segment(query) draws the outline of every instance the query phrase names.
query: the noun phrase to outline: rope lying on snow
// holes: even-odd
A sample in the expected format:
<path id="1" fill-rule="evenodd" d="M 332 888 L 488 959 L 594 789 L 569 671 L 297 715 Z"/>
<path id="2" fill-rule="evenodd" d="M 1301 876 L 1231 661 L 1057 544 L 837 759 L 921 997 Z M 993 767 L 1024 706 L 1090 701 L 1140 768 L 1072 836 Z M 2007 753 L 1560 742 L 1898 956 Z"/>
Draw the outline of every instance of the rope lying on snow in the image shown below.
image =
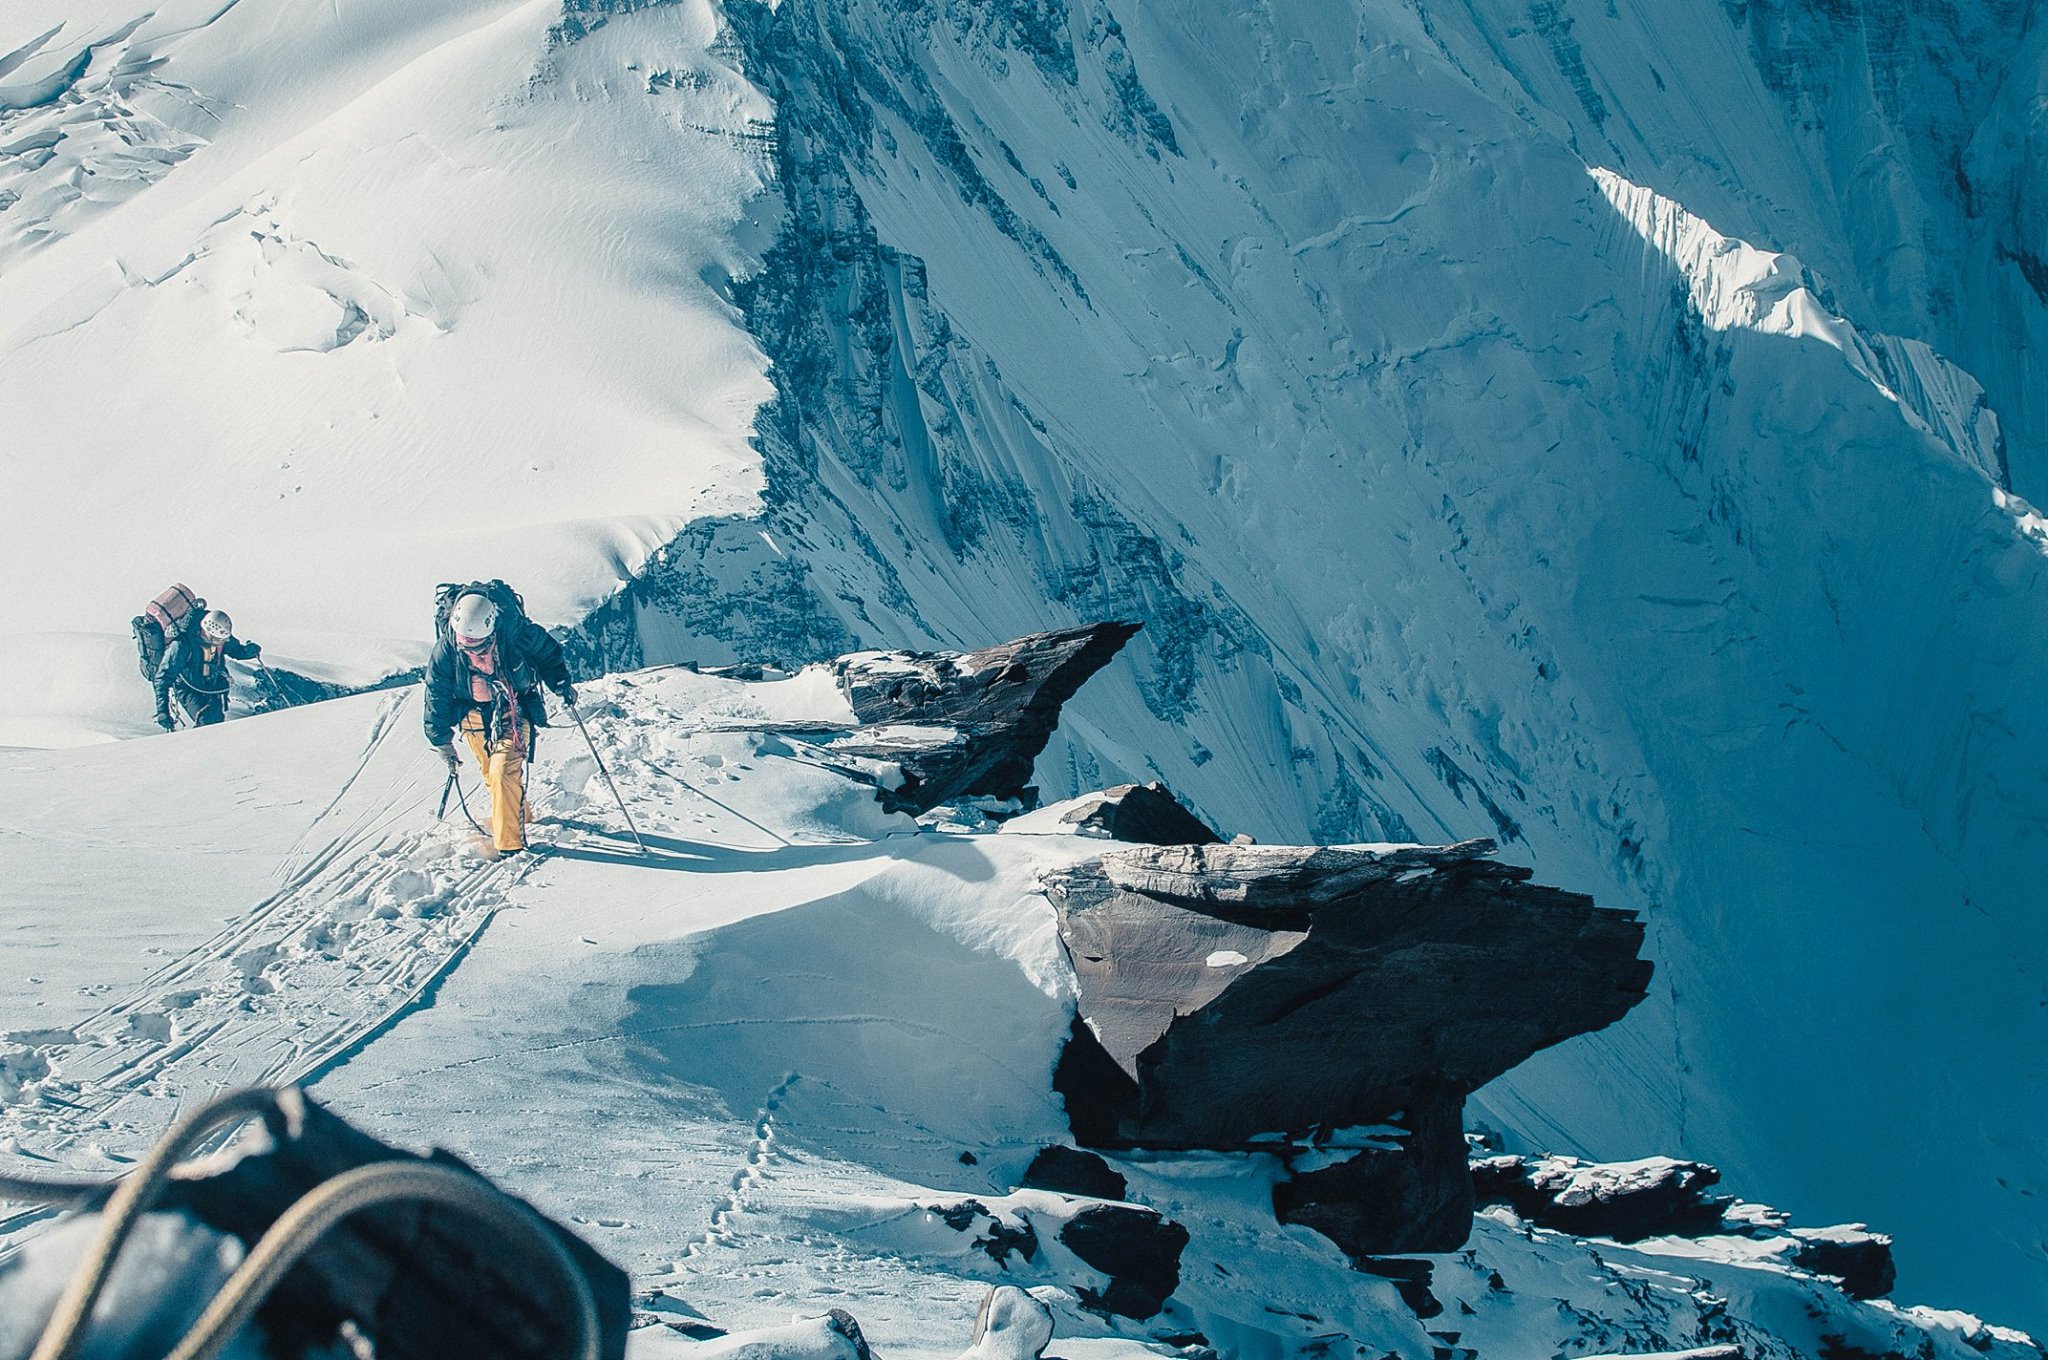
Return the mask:
<path id="1" fill-rule="evenodd" d="M 102 1230 L 65 1289 L 30 1360 L 71 1360 L 81 1341 L 88 1320 L 116 1260 L 134 1228 L 179 1160 L 195 1145 L 226 1124 L 238 1123 L 276 1108 L 277 1092 L 253 1088 L 229 1093 L 178 1119 L 133 1172 L 120 1181 L 102 1211 Z"/>
<path id="2" fill-rule="evenodd" d="M 57 1206 L 84 1200 L 105 1189 L 112 1182 L 82 1179 L 25 1178 L 0 1173 L 0 1202 L 9 1202 Z"/>
<path id="3" fill-rule="evenodd" d="M 281 1279 L 329 1232 L 358 1211 L 396 1202 L 435 1204 L 464 1213 L 500 1235 L 512 1249 L 544 1263 L 557 1279 L 569 1307 L 569 1360 L 600 1360 L 600 1331 L 591 1286 L 560 1240 L 536 1215 L 472 1173 L 430 1162 L 392 1161 L 359 1166 L 323 1182 L 296 1201 L 264 1233 L 167 1360 L 214 1360 Z M 211 1134 L 279 1108 L 280 1090 L 253 1088 L 231 1092 L 180 1118 L 130 1175 L 118 1181 L 102 1212 L 102 1229 L 64 1290 L 30 1360 L 72 1360 L 83 1338 L 87 1322 L 130 1235 L 180 1161 Z M 0 1175 L 0 1198 L 47 1204 L 71 1203 L 105 1190 L 109 1182 L 29 1179 Z"/>

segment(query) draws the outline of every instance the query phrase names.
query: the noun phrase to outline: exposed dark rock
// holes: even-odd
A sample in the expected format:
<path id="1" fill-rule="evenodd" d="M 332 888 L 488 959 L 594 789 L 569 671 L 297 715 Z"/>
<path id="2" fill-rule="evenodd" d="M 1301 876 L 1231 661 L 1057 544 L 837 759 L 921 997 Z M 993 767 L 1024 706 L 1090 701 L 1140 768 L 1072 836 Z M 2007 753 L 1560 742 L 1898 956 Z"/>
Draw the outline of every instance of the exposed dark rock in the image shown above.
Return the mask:
<path id="1" fill-rule="evenodd" d="M 1190 1239 L 1186 1229 L 1149 1208 L 1130 1204 L 1026 1197 L 989 1203 L 971 1198 L 921 1202 L 924 1210 L 966 1238 L 971 1249 L 984 1253 L 1007 1274 L 1034 1266 L 1042 1279 L 1050 1271 L 1089 1309 L 1143 1321 L 1156 1315 L 1178 1284 L 1181 1254 Z M 1053 1238 L 1089 1272 L 1078 1277 L 1070 1261 L 1046 1248 Z"/>
<path id="2" fill-rule="evenodd" d="M 1187 1229 L 1152 1210 L 1123 1204 L 1091 1204 L 1080 1209 L 1059 1231 L 1060 1242 L 1085 1263 L 1109 1277 L 1109 1283 L 1100 1292 L 1084 1287 L 1076 1291 L 1084 1306 L 1142 1321 L 1157 1314 L 1179 1283 L 1181 1254 L 1190 1239 Z"/>
<path id="3" fill-rule="evenodd" d="M 1616 1021 L 1642 998 L 1652 969 L 1639 955 L 1644 931 L 1634 912 L 1599 908 L 1586 896 L 1530 884 L 1530 871 L 1491 861 L 1492 841 L 1437 847 L 1292 847 L 1218 844 L 1121 850 L 1046 879 L 1079 984 L 1077 1023 L 1056 1075 L 1077 1139 L 1090 1146 L 1230 1149 L 1271 1145 L 1271 1135 L 1306 1143 L 1310 1132 L 1410 1119 L 1399 1147 L 1306 1175 L 1281 1197 L 1292 1222 L 1321 1220 L 1357 1256 L 1451 1249 L 1469 1231 L 1470 1188 L 1460 1122 L 1464 1095 L 1546 1046 Z"/>
<path id="4" fill-rule="evenodd" d="M 1892 1251 L 1892 1238 L 1851 1226 L 1815 1230 L 1794 1229 L 1789 1233 L 1795 1243 L 1791 1260 L 1801 1268 L 1840 1279 L 1844 1292 L 1860 1300 L 1886 1297 L 1894 1287 L 1896 1274 Z"/>
<path id="5" fill-rule="evenodd" d="M 1007 1257 L 1014 1254 L 1027 1263 L 1037 1258 L 1041 1246 L 1030 1224 L 1010 1224 L 991 1212 L 986 1205 L 976 1199 L 933 1205 L 932 1210 L 950 1228 L 957 1232 L 969 1232 L 983 1219 L 989 1220 L 988 1230 L 974 1240 L 973 1246 L 986 1254 L 999 1266 L 1004 1265 Z"/>
<path id="6" fill-rule="evenodd" d="M 1724 1231 L 1723 1216 L 1731 1198 L 1704 1193 L 1720 1179 L 1718 1169 L 1702 1163 L 1661 1158 L 1614 1164 L 1587 1163 L 1564 1157 L 1532 1159 L 1498 1155 L 1472 1162 L 1472 1175 L 1479 1201 L 1505 1203 L 1531 1223 L 1580 1236 L 1601 1236 L 1629 1243 L 1653 1235 L 1700 1236 Z"/>
<path id="7" fill-rule="evenodd" d="M 1216 843 L 1222 838 L 1179 802 L 1162 783 L 1140 784 L 1125 784 L 1084 796 L 1060 819 L 1078 832 L 1136 844 L 1171 845 L 1199 845 Z"/>
<path id="8" fill-rule="evenodd" d="M 276 1355 L 328 1354 L 345 1320 L 373 1338 L 383 1360 L 444 1360 L 453 1355 L 485 1360 L 550 1360 L 567 1351 L 564 1301 L 554 1277 L 477 1228 L 475 1220 L 452 1209 L 402 1204 L 364 1210 L 344 1220 L 287 1273 L 257 1313 Z M 265 1122 L 274 1146 L 207 1178 L 172 1180 L 158 1203 L 160 1210 L 186 1209 L 209 1227 L 253 1245 L 289 1206 L 319 1184 L 354 1167 L 389 1161 L 426 1160 L 470 1171 L 459 1159 L 439 1149 L 426 1159 L 384 1144 L 292 1091 Z M 580 1266 L 597 1302 L 604 1357 L 623 1357 L 631 1304 L 628 1276 L 583 1242 L 535 1212 Z"/>
<path id="9" fill-rule="evenodd" d="M 1391 1281 L 1405 1304 L 1418 1319 L 1425 1320 L 1441 1315 L 1444 1311 L 1442 1303 L 1435 1297 L 1430 1287 L 1433 1281 L 1433 1263 L 1425 1259 L 1354 1257 L 1354 1265 L 1362 1271 Z"/>
<path id="10" fill-rule="evenodd" d="M 1466 1155 L 1462 1127 L 1464 1092 L 1453 1087 L 1422 1093 L 1401 1119 L 1408 1135 L 1394 1148 L 1365 1148 L 1343 1162 L 1300 1174 L 1274 1186 L 1274 1214 L 1282 1223 L 1297 1223 L 1322 1233 L 1357 1261 L 1396 1252 L 1455 1251 L 1468 1237 L 1474 1204 L 1471 1178 L 1461 1173 Z M 1388 1272 L 1364 1265 L 1375 1274 Z"/>
<path id="11" fill-rule="evenodd" d="M 1021 1181 L 1022 1186 L 1096 1199 L 1119 1201 L 1126 1199 L 1128 1192 L 1126 1179 L 1095 1154 L 1060 1145 L 1052 1145 L 1041 1149 L 1024 1172 Z"/>
<path id="12" fill-rule="evenodd" d="M 1527 883 L 1530 871 L 1490 861 L 1491 841 L 1403 848 L 1228 846 L 1140 848 L 1114 852 L 1046 878 L 1079 985 L 1077 1044 L 1091 1036 L 1129 1085 L 1119 1090 L 1065 1088 L 1070 1116 L 1109 1135 L 1083 1140 L 1106 1145 L 1201 1148 L 1249 1147 L 1260 1134 L 1379 1123 L 1438 1091 L 1475 1089 L 1543 1047 L 1618 1019 L 1643 996 L 1651 968 L 1637 956 L 1644 930 L 1633 912 L 1596 908 L 1589 897 Z"/>
<path id="13" fill-rule="evenodd" d="M 1527 1158 L 1498 1154 L 1474 1159 L 1470 1169 L 1478 1202 L 1505 1204 L 1534 1225 L 1580 1236 L 1599 1236 L 1629 1243 L 1650 1236 L 1742 1236 L 1783 1245 L 1787 1259 L 1800 1268 L 1839 1279 L 1846 1294 L 1863 1299 L 1884 1297 L 1896 1280 L 1891 1238 L 1853 1224 L 1813 1230 L 1791 1227 L 1788 1215 L 1768 1207 L 1706 1192 L 1719 1182 L 1719 1170 L 1707 1164 L 1660 1157 L 1625 1163 L 1589 1163 L 1566 1157 Z"/>
<path id="14" fill-rule="evenodd" d="M 1034 762 L 1057 725 L 1060 710 L 1086 680 L 1110 660 L 1141 626 L 1134 623 L 1101 623 L 1086 627 L 1036 634 L 973 653 L 870 652 L 842 657 L 833 665 L 842 687 L 864 729 L 834 745 L 835 753 L 891 761 L 903 768 L 904 784 L 882 792 L 882 802 L 893 811 L 922 812 L 951 799 L 976 796 L 1025 797 Z M 888 733 L 888 726 L 946 730 L 935 740 L 930 732 Z"/>

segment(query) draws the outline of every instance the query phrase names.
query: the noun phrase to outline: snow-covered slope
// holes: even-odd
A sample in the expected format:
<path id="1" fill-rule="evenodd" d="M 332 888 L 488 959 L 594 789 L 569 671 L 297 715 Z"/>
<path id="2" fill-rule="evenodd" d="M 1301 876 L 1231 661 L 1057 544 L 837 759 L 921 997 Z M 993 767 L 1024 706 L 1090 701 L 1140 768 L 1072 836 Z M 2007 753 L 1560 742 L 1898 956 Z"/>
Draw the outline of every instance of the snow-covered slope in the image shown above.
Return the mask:
<path id="1" fill-rule="evenodd" d="M 761 356 L 720 294 L 749 258 L 730 230 L 764 172 L 756 128 L 770 109 L 712 48 L 719 31 L 709 4 L 659 6 L 584 35 L 550 3 L 234 3 L 176 0 L 151 10 L 104 3 L 9 7 L 0 18 L 0 451 L 7 472 L 0 569 L 30 605 L 0 649 L 0 744 L 51 744 L 146 731 L 149 713 L 118 663 L 129 616 L 172 579 L 186 579 L 282 660 L 321 678 L 361 683 L 422 660 L 434 581 L 517 574 L 538 617 L 570 624 L 691 518 L 754 505 L 759 476 L 745 437 L 766 390 Z M 76 679 L 55 695 L 37 683 L 53 667 Z"/>
<path id="2" fill-rule="evenodd" d="M 1038 875 L 1103 852 L 1104 841 L 1041 827 L 1023 834 L 882 815 L 867 788 L 810 760 L 793 726 L 843 721 L 843 702 L 814 676 L 750 686 L 662 670 L 590 685 L 593 727 L 650 846 L 637 855 L 585 752 L 544 737 L 535 794 L 546 858 L 488 860 L 458 818 L 431 820 L 439 763 L 410 740 L 417 690 L 363 697 L 122 749 L 154 784 L 184 784 L 183 823 L 197 843 L 228 834 L 273 875 L 268 897 L 254 880 L 100 882 L 108 912 L 148 902 L 159 923 L 153 954 L 54 890 L 11 894 L 9 919 L 32 913 L 48 943 L 93 965 L 6 1004 L 8 1085 L 0 1088 L 0 1144 L 11 1172 L 119 1171 L 182 1104 L 258 1076 L 311 1078 L 317 1098 L 395 1142 L 447 1145 L 591 1240 L 633 1273 L 643 1324 L 628 1354 L 648 1360 L 694 1353 L 664 1322 L 747 1330 L 845 1307 L 882 1355 L 953 1357 L 989 1282 L 1031 1285 L 1057 1316 L 1059 1354 L 1101 1360 L 1176 1354 L 1197 1335 L 1233 1356 L 1589 1354 L 1742 1340 L 1759 1360 L 1791 1360 L 1833 1347 L 1958 1359 L 2039 1355 L 2021 1336 L 1961 1315 L 1856 1303 L 1747 1238 L 1590 1243 L 1487 1212 L 1466 1252 L 1436 1258 L 1430 1305 L 1352 1267 L 1319 1235 L 1275 1223 L 1270 1195 L 1283 1164 L 1263 1152 L 1119 1157 L 1129 1194 L 1188 1229 L 1172 1302 L 1142 1322 L 1083 1306 L 1102 1278 L 1053 1239 L 1075 1200 L 1014 1187 L 1035 1151 L 1070 1137 L 1050 1080 L 1075 988 Z M 118 792 L 84 799 L 107 749 L 1 756 L 13 823 L 46 796 L 69 801 L 68 815 L 21 827 L 9 860 L 57 879 L 79 844 L 116 840 L 126 813 Z M 0 1262 L 0 1305 L 38 1296 L 15 1259 Z M 234 796 L 252 777 L 299 800 L 290 809 Z M 35 1318 L 0 1306 L 0 1353 Z M 43 1231 L 33 1212 L 0 1221 L 11 1245 Z M 999 1226 L 1035 1252 L 992 1250 L 977 1239 Z M 323 757 L 324 782 L 299 762 Z"/>
<path id="3" fill-rule="evenodd" d="M 1550 881 L 1649 906 L 1661 990 L 1620 1029 L 1536 1061 L 1483 1095 L 1496 1120 L 1539 1146 L 1617 1157 L 1681 1152 L 1812 1221 L 1863 1217 L 1896 1234 L 1908 1294 L 2048 1324 L 2044 1092 L 2048 740 L 2048 530 L 2021 498 L 2044 487 L 2041 90 L 2048 40 L 2032 5 L 1537 3 L 830 2 L 167 5 L 146 22 L 115 0 L 67 0 L 62 19 L 1 13 L 0 456 L 8 461 L 1 560 L 39 611 L 0 642 L 0 744 L 134 734 L 148 716 L 118 635 L 143 597 L 183 575 L 307 674 L 361 680 L 418 657 L 430 582 L 475 573 L 513 576 L 548 621 L 567 623 L 640 568 L 580 639 L 584 661 L 818 657 L 856 645 L 968 643 L 1090 617 L 1145 618 L 1134 661 L 1084 692 L 1040 775 L 1049 792 L 1159 775 L 1226 831 L 1325 841 L 1500 835 Z"/>
<path id="4" fill-rule="evenodd" d="M 2048 564 L 2037 518 L 1990 475 L 2019 418 L 1945 346 L 1950 333 L 1862 301 L 1854 264 L 1882 249 L 1756 231 L 1759 210 L 1853 235 L 1871 225 L 1815 209 L 1797 143 L 1727 11 L 1643 6 L 1618 22 L 1548 4 L 1534 22 L 1560 75 L 1534 84 L 1571 102 L 1652 25 L 1725 30 L 1692 43 L 1657 145 L 1754 144 L 1709 195 L 1648 152 L 1608 157 L 1520 85 L 1521 56 L 1452 34 L 1432 6 L 1015 6 L 792 3 L 734 9 L 750 72 L 776 101 L 784 235 L 741 296 L 774 364 L 779 399 L 762 413 L 774 552 L 745 524 L 701 527 L 635 587 L 643 654 L 798 653 L 845 636 L 958 638 L 1042 624 L 1046 607 L 1147 618 L 1133 668 L 1078 699 L 1054 789 L 1161 775 L 1221 827 L 1284 840 L 1500 834 L 1557 882 L 1649 899 L 1663 993 L 1618 1031 L 1509 1079 L 1489 1100 L 1513 1128 L 1622 1157 L 1673 1145 L 1721 1162 L 1803 1212 L 1869 1215 L 1901 1231 L 1906 1278 L 2027 1309 L 2047 1294 L 2037 1120 L 2043 1101 L 2040 883 L 2048 869 L 2048 791 L 2041 768 Z M 1518 26 L 1505 7 L 1472 6 L 1459 34 Z"/>

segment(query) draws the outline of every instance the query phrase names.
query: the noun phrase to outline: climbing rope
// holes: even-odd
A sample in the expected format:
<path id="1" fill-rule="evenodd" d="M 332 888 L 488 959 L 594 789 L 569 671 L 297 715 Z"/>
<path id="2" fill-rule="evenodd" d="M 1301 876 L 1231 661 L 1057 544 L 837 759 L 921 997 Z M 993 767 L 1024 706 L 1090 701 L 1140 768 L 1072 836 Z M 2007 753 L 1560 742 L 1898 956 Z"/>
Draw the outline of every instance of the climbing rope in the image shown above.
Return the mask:
<path id="1" fill-rule="evenodd" d="M 490 838 L 491 833 L 481 826 L 468 807 L 465 796 L 458 778 L 452 779 L 459 805 L 469 823 L 478 834 L 486 838 Z"/>
<path id="2" fill-rule="evenodd" d="M 119 1182 L 101 1212 L 102 1228 L 58 1301 L 42 1337 L 29 1360 L 71 1360 L 78 1348 L 87 1322 L 117 1258 L 133 1230 L 180 1160 L 211 1133 L 277 1108 L 278 1093 L 270 1089 L 252 1088 L 228 1093 L 179 1118 L 133 1172 Z"/>
<path id="3" fill-rule="evenodd" d="M 599 1360 L 601 1340 L 593 1295 L 586 1277 L 557 1236 L 538 1217 L 474 1174 L 429 1162 L 393 1161 L 358 1167 L 329 1179 L 300 1198 L 270 1226 L 166 1360 L 213 1360 L 289 1271 L 328 1233 L 353 1214 L 379 1205 L 403 1202 L 441 1205 L 467 1215 L 506 1238 L 508 1245 L 543 1264 L 556 1278 L 568 1306 L 571 1360 Z M 30 1360 L 71 1360 L 79 1348 L 90 1316 L 133 1229 L 187 1153 L 220 1130 L 278 1109 L 283 1091 L 255 1088 L 228 1093 L 178 1120 L 130 1175 L 118 1182 L 102 1211 L 102 1228 L 59 1299 Z M 108 1182 L 0 1177 L 0 1198 L 47 1204 L 71 1203 L 107 1189 Z"/>

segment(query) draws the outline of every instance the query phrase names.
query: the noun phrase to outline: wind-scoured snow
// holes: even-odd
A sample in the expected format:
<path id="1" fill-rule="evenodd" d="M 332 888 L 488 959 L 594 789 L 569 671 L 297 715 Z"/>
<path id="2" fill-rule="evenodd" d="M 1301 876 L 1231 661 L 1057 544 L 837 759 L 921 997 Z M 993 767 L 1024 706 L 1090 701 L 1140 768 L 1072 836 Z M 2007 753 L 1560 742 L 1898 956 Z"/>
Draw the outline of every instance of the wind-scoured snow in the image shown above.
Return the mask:
<path id="1" fill-rule="evenodd" d="M 526 1 L 245 4 L 176 0 L 163 6 L 11 7 L 0 26 L 0 408 L 7 493 L 0 514 L 0 573 L 32 590 L 35 609 L 0 648 L 0 744 L 64 744 L 148 731 L 148 705 L 94 680 L 140 606 L 172 580 L 186 580 L 280 662 L 325 680 L 363 683 L 423 660 L 435 581 L 513 575 L 543 622 L 574 623 L 692 517 L 755 506 L 758 461 L 746 444 L 765 364 L 721 292 L 752 261 L 734 228 L 764 179 L 759 132 L 771 110 L 724 55 L 709 3 L 651 6 L 570 40 L 558 6 Z M 37 682 L 53 664 L 86 680 L 48 693 Z"/>

